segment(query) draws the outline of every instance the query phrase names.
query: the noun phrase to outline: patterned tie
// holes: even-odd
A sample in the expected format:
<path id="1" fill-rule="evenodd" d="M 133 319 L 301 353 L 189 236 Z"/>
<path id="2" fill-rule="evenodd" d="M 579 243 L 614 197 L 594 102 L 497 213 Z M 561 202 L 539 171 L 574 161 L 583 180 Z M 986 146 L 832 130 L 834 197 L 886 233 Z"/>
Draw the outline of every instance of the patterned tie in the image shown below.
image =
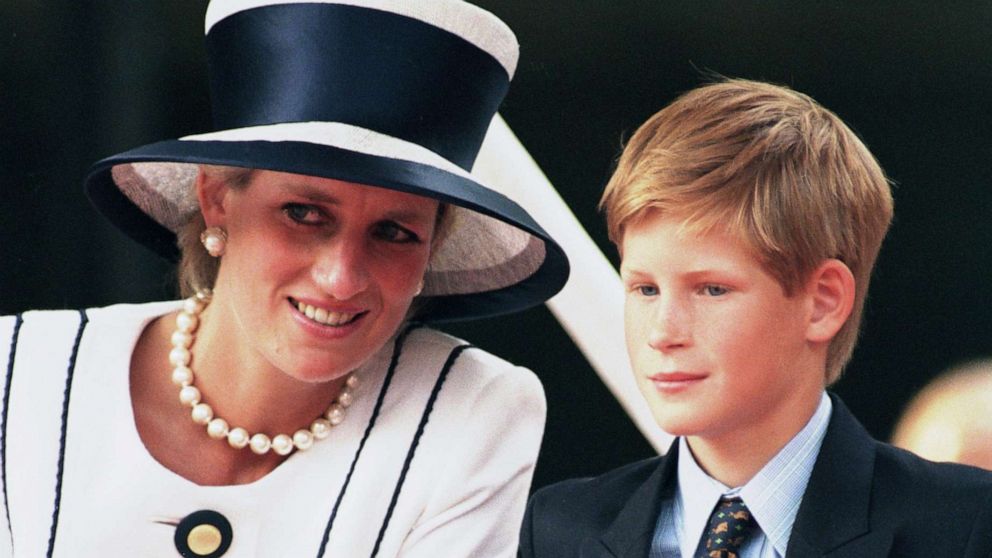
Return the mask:
<path id="1" fill-rule="evenodd" d="M 694 558 L 738 558 L 740 549 L 755 523 L 750 512 L 739 497 L 728 498 L 724 497 L 720 499 L 710 516 L 708 524 L 703 534 Z"/>

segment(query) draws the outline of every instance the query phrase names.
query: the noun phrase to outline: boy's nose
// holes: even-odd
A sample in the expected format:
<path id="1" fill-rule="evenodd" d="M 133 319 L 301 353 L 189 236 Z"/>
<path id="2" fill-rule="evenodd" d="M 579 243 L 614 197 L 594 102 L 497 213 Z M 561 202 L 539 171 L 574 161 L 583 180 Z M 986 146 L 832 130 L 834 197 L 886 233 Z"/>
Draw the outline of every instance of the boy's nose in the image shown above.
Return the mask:
<path id="1" fill-rule="evenodd" d="M 676 301 L 669 300 L 667 301 L 659 300 L 656 304 L 651 320 L 648 336 L 648 345 L 658 351 L 668 351 L 689 345 L 691 340 L 690 331 L 690 320 L 689 312 Z"/>

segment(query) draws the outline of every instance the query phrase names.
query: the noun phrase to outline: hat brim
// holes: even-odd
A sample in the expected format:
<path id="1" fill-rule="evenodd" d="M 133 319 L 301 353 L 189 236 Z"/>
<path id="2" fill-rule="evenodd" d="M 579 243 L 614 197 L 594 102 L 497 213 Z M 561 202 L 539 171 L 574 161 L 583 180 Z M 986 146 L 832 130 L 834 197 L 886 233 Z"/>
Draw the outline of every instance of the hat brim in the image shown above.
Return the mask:
<path id="1" fill-rule="evenodd" d="M 175 207 L 176 215 L 163 217 L 161 208 L 176 204 L 166 197 L 138 206 L 116 183 L 113 170 L 144 163 L 157 163 L 179 168 L 205 164 L 254 168 L 309 175 L 386 188 L 428 197 L 468 210 L 469 220 L 483 224 L 475 230 L 465 230 L 464 223 L 455 223 L 453 232 L 445 241 L 448 263 L 432 270 L 425 289 L 428 301 L 418 318 L 430 321 L 449 321 L 492 316 L 526 309 L 544 301 L 561 290 L 570 271 L 565 253 L 523 208 L 502 194 L 483 185 L 468 173 L 455 171 L 427 163 L 356 151 L 337 146 L 297 141 L 237 141 L 202 139 L 178 139 L 150 144 L 98 161 L 86 178 L 86 190 L 94 205 L 113 223 L 133 239 L 168 259 L 176 260 L 179 255 L 175 231 L 184 209 Z M 501 237 L 516 235 L 517 239 L 507 255 L 483 257 L 480 264 L 459 269 L 453 266 L 461 259 L 478 257 L 480 250 L 496 249 Z M 152 198 L 163 193 L 155 190 L 147 192 Z M 527 233 L 522 241 L 519 232 Z"/>

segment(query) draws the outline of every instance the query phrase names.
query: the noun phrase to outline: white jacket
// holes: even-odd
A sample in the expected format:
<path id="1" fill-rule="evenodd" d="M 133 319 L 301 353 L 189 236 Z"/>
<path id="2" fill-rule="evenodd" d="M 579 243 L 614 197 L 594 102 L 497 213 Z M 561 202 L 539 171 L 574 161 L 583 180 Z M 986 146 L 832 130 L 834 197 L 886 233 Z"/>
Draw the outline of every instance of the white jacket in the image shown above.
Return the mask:
<path id="1" fill-rule="evenodd" d="M 224 557 L 370 556 L 416 558 L 512 556 L 543 430 L 545 407 L 542 388 L 533 374 L 474 347 L 461 352 L 449 368 L 444 365 L 462 341 L 426 328 L 414 329 L 403 340 L 394 372 L 389 372 L 395 344 L 392 340 L 357 373 L 362 381 L 346 420 L 309 451 L 296 453 L 264 478 L 244 486 L 200 487 L 165 468 L 150 456 L 137 434 L 129 395 L 128 372 L 132 350 L 144 326 L 152 319 L 178 308 L 178 301 L 74 311 L 39 311 L 0 318 L 0 388 L 3 394 L 0 453 L 3 511 L 0 515 L 0 556 L 37 557 L 177 557 L 172 523 L 200 509 L 216 510 L 230 521 L 234 538 Z"/>

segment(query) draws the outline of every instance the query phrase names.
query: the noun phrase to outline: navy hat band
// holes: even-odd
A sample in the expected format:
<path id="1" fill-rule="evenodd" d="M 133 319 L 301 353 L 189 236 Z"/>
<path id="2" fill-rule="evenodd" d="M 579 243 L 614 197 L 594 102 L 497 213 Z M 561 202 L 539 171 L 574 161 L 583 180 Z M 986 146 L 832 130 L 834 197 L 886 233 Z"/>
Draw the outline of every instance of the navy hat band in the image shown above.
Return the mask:
<path id="1" fill-rule="evenodd" d="M 466 170 L 471 168 L 491 121 L 510 84 L 506 69 L 491 55 L 465 39 L 418 20 L 393 13 L 338 4 L 286 4 L 238 12 L 215 24 L 207 35 L 215 129 L 230 129 L 288 122 L 341 122 L 381 132 L 426 147 Z"/>

